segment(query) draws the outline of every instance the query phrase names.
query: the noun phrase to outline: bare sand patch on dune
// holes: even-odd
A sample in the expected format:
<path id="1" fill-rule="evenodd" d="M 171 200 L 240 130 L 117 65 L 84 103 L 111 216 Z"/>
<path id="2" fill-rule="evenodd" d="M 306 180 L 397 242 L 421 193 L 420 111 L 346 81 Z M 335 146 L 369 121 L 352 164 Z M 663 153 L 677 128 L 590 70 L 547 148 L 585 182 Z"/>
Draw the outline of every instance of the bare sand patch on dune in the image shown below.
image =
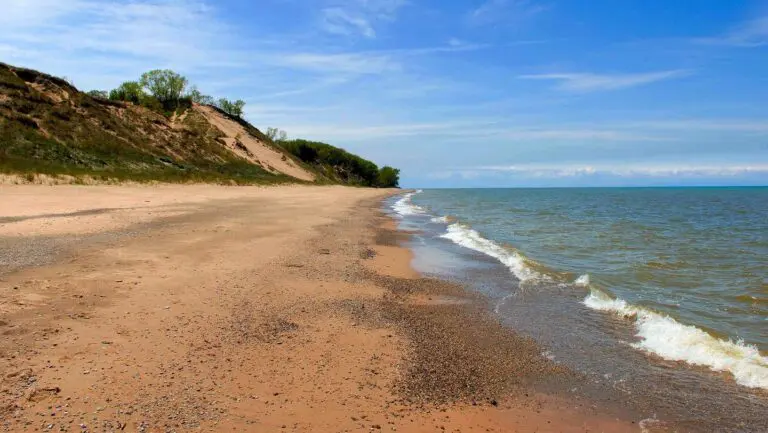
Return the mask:
<path id="1" fill-rule="evenodd" d="M 225 141 L 227 145 L 233 152 L 250 161 L 258 164 L 273 173 L 282 173 L 301 180 L 310 181 L 316 180 L 314 174 L 303 168 L 292 159 L 259 140 L 247 132 L 242 126 L 231 120 L 226 118 L 211 107 L 196 104 L 195 109 L 202 113 L 210 123 L 214 125 L 226 135 Z"/>

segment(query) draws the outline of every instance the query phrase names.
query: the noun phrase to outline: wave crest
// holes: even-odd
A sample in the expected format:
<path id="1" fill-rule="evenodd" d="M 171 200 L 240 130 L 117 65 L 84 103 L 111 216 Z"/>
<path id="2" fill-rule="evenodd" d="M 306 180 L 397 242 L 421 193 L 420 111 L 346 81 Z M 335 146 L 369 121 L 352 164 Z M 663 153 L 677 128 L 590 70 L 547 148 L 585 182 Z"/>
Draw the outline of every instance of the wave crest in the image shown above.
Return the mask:
<path id="1" fill-rule="evenodd" d="M 590 279 L 588 274 L 584 274 L 584 275 L 579 276 L 574 282 L 575 285 L 584 287 L 588 287 L 590 283 Z"/>
<path id="2" fill-rule="evenodd" d="M 737 383 L 747 387 L 768 389 L 768 358 L 762 356 L 757 348 L 740 341 L 733 342 L 719 339 L 696 327 L 683 324 L 668 316 L 650 311 L 641 307 L 634 306 L 621 299 L 615 299 L 598 290 L 593 289 L 583 302 L 589 308 L 601 311 L 611 312 L 625 318 L 635 320 L 636 335 L 641 341 L 631 344 L 634 348 L 655 354 L 667 360 L 676 361 L 683 361 L 689 364 L 707 367 L 714 371 L 728 371 L 733 375 Z"/>
<path id="3" fill-rule="evenodd" d="M 445 216 L 440 216 L 442 217 L 435 217 L 431 219 L 431 222 L 436 223 L 440 223 L 447 224 L 451 222 L 451 220 L 449 217 Z"/>
<path id="4" fill-rule="evenodd" d="M 521 281 L 525 281 L 537 279 L 544 279 L 544 276 L 532 270 L 525 265 L 524 258 L 517 252 L 508 250 L 492 241 L 481 236 L 477 231 L 458 223 L 448 225 L 447 232 L 440 237 L 450 240 L 456 244 L 485 254 L 496 259 L 509 268 L 514 275 Z"/>
<path id="5" fill-rule="evenodd" d="M 426 211 L 421 207 L 412 203 L 412 198 L 414 195 L 422 192 L 422 190 L 417 190 L 419 191 L 404 194 L 403 196 L 392 205 L 392 209 L 401 216 L 423 215 Z"/>

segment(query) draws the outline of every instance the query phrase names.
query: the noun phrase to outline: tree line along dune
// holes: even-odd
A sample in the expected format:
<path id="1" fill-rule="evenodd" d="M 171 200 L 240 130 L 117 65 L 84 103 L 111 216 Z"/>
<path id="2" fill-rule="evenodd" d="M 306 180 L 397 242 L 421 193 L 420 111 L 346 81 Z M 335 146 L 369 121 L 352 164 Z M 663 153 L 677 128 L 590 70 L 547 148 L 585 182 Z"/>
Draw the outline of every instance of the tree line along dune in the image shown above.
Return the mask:
<path id="1" fill-rule="evenodd" d="M 372 162 L 329 144 L 299 139 L 289 140 L 286 133 L 273 128 L 264 133 L 243 118 L 244 101 L 213 98 L 202 93 L 183 76 L 170 70 L 153 70 L 142 75 L 138 80 L 125 82 L 110 91 L 80 91 L 65 79 L 33 70 L 0 63 L 0 172 L 31 182 L 41 177 L 75 183 L 89 181 L 117 182 L 123 181 L 206 182 L 238 184 L 261 184 L 295 182 L 354 185 L 372 187 L 398 187 L 400 170 L 386 166 L 380 168 Z"/>

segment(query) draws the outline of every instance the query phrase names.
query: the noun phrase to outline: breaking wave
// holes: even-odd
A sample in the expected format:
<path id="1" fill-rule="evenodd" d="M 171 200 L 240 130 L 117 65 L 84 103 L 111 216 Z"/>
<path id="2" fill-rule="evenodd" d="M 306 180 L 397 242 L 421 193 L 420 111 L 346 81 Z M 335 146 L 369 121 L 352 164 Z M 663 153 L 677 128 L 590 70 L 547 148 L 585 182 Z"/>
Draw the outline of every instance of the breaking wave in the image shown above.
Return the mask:
<path id="1" fill-rule="evenodd" d="M 595 310 L 610 312 L 633 321 L 637 331 L 636 336 L 641 340 L 632 344 L 634 348 L 655 354 L 667 360 L 685 362 L 692 365 L 707 367 L 714 371 L 728 371 L 733 375 L 737 383 L 746 387 L 768 389 L 768 358 L 762 356 L 757 348 L 740 341 L 733 342 L 719 339 L 696 327 L 683 324 L 668 316 L 651 311 L 641 307 L 634 306 L 622 299 L 612 298 L 603 292 L 593 288 L 583 302 L 588 307 Z"/>
<path id="2" fill-rule="evenodd" d="M 511 272 L 521 281 L 525 281 L 545 278 L 542 275 L 532 270 L 525 265 L 525 260 L 523 256 L 515 251 L 507 249 L 496 243 L 483 237 L 476 231 L 459 223 L 455 223 L 448 226 L 447 232 L 440 237 L 450 240 L 456 244 L 485 254 L 498 260 L 510 269 Z"/>
<path id="3" fill-rule="evenodd" d="M 584 274 L 577 278 L 574 282 L 574 284 L 579 286 L 588 287 L 590 282 L 590 279 L 588 274 Z"/>
<path id="4" fill-rule="evenodd" d="M 412 198 L 414 195 L 422 192 L 422 190 L 417 190 L 419 191 L 404 194 L 403 196 L 392 205 L 392 209 L 401 216 L 420 215 L 425 214 L 425 210 L 421 207 L 412 203 Z"/>

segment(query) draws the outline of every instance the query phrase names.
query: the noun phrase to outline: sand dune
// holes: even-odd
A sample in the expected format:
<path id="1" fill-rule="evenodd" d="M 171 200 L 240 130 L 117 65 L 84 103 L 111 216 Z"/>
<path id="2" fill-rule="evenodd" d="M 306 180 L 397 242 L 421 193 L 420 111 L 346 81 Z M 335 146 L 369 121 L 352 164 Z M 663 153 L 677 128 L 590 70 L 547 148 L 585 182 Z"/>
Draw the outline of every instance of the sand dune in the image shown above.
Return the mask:
<path id="1" fill-rule="evenodd" d="M 210 123 L 216 127 L 226 135 L 225 141 L 230 150 L 251 162 L 258 164 L 272 173 L 282 173 L 301 180 L 310 181 L 316 180 L 314 174 L 302 167 L 283 152 L 279 152 L 250 134 L 240 125 L 233 121 L 226 118 L 209 106 L 197 105 L 193 108 L 202 113 Z"/>

